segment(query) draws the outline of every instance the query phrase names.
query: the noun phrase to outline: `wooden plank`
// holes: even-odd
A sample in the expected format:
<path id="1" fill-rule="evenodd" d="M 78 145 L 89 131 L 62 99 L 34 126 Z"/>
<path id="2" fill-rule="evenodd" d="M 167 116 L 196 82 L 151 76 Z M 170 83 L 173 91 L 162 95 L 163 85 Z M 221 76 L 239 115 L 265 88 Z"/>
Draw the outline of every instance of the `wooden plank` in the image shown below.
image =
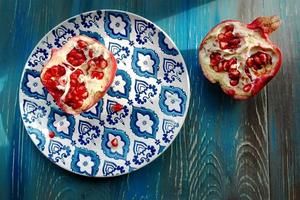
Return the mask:
<path id="1" fill-rule="evenodd" d="M 298 104 L 300 97 L 299 82 L 300 78 L 299 73 L 300 66 L 299 61 L 300 56 L 299 52 L 300 28 L 298 23 L 300 2 L 296 0 L 292 0 L 290 1 L 274 1 L 275 4 L 279 5 L 277 9 L 283 19 L 283 23 L 278 33 L 273 37 L 275 41 L 277 41 L 283 52 L 283 66 L 275 80 L 275 81 L 270 84 L 268 90 L 268 108 L 270 136 L 270 149 L 272 153 L 270 157 L 270 171 L 271 175 L 270 179 L 271 185 L 271 195 L 272 199 L 300 199 L 300 176 L 299 172 L 300 162 L 299 155 L 300 151 L 299 147 L 300 129 L 299 120 L 300 116 L 300 112 Z"/>

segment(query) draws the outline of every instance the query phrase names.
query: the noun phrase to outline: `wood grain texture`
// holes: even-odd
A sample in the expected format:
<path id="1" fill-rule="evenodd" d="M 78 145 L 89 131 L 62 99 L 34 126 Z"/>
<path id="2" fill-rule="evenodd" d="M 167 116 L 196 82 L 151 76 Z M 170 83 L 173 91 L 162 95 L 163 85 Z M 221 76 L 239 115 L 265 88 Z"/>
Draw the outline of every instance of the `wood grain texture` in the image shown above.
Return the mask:
<path id="1" fill-rule="evenodd" d="M 164 1 L 156 0 L 151 1 L 141 0 L 84 1 L 60 0 L 47 1 L 29 0 L 0 0 L 0 113 L 0 191 L 1 199 L 143 199 L 208 199 L 300 199 L 300 108 L 297 104 L 300 100 L 300 31 L 299 17 L 300 0 L 254 0 L 250 1 L 238 0 L 168 0 Z M 168 33 L 180 49 L 190 74 L 191 94 L 190 108 L 184 125 L 179 135 L 169 149 L 151 164 L 131 174 L 109 179 L 94 179 L 77 176 L 54 165 L 41 154 L 33 144 L 24 129 L 20 115 L 18 101 L 19 82 L 24 64 L 31 51 L 43 35 L 60 22 L 76 14 L 94 9 L 117 9 L 126 10 L 143 16 L 153 21 Z M 198 45 L 210 29 L 219 22 L 225 19 L 238 19 L 247 23 L 257 16 L 278 14 L 284 22 L 278 32 L 272 34 L 272 39 L 282 48 L 284 56 L 283 66 L 279 73 L 258 96 L 247 101 L 235 101 L 223 94 L 217 85 L 210 84 L 202 74 L 197 62 Z"/>

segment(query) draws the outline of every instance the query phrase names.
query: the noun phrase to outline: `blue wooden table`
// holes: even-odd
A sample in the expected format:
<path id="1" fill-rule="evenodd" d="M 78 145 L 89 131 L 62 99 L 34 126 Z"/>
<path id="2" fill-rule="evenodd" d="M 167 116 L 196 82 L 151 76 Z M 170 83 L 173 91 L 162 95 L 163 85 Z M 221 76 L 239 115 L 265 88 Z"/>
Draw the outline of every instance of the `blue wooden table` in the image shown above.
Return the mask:
<path id="1" fill-rule="evenodd" d="M 126 1 L 120 0 L 98 1 L 55 0 L 51 1 L 27 0 L 0 0 L 0 7 L 0 156 L 0 199 L 300 199 L 300 105 L 300 63 L 300 25 L 299 20 L 300 0 L 255 0 L 251 1 L 241 0 L 138 0 Z M 31 51 L 44 34 L 60 22 L 76 14 L 94 9 L 120 9 L 138 14 L 154 22 L 167 32 L 177 45 L 183 55 L 189 71 L 192 92 L 189 112 L 182 130 L 170 148 L 161 156 L 149 165 L 133 173 L 115 178 L 99 179 L 87 178 L 72 174 L 54 165 L 43 156 L 32 143 L 25 130 L 21 120 L 18 102 L 18 88 L 24 64 Z M 247 101 L 235 101 L 224 95 L 218 87 L 209 83 L 202 74 L 197 62 L 197 47 L 209 29 L 224 19 L 237 19 L 247 22 L 260 15 L 273 15 L 278 14 L 284 22 L 281 27 L 271 38 L 281 47 L 284 57 L 282 68 L 274 80 L 256 97 Z"/>

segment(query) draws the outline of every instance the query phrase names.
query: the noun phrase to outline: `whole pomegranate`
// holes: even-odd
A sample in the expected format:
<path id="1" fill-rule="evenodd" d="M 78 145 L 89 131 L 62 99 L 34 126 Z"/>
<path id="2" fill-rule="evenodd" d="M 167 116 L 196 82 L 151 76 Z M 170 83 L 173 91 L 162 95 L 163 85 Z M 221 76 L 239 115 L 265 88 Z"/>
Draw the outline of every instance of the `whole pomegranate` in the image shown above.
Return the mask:
<path id="1" fill-rule="evenodd" d="M 206 36 L 202 42 L 199 49 L 199 59 L 202 70 L 207 79 L 214 83 L 218 82 L 225 93 L 237 99 L 246 99 L 257 94 L 276 74 L 280 68 L 282 61 L 282 57 L 280 49 L 269 40 L 269 35 L 280 26 L 280 20 L 278 16 L 272 16 L 270 17 L 259 17 L 249 24 L 243 24 L 242 22 L 235 20 L 227 20 L 222 22 L 213 28 Z"/>
<path id="2" fill-rule="evenodd" d="M 44 66 L 41 73 L 41 79 L 44 86 L 53 97 L 58 106 L 67 113 L 72 114 L 78 114 L 88 109 L 98 102 L 100 98 L 102 98 L 112 83 L 117 69 L 117 63 L 112 53 L 96 40 L 82 35 L 71 38 L 62 48 L 52 50 L 52 54 L 50 59 Z"/>

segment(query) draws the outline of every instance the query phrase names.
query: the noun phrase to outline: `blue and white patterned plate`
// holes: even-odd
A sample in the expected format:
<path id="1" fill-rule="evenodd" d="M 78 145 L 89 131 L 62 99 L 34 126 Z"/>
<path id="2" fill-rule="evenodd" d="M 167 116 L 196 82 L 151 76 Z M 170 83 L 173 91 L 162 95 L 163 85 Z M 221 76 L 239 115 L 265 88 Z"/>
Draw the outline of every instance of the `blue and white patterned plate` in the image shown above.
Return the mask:
<path id="1" fill-rule="evenodd" d="M 59 166 L 65 169 L 78 174 L 95 177 L 105 177 L 121 175 L 143 167 L 155 159 L 170 145 L 178 133 L 184 121 L 189 105 L 190 90 L 188 74 L 183 58 L 173 42 L 161 29 L 151 22 L 139 16 L 127 12 L 112 10 L 99 10 L 81 14 L 67 20 L 55 27 L 40 41 L 31 54 L 25 66 L 20 86 L 19 100 L 22 118 L 27 131 L 33 142 L 46 157 Z M 49 59 L 52 48 L 60 48 L 69 38 L 80 34 L 95 38 L 106 46 L 114 55 L 118 63 L 118 70 L 114 82 L 108 92 L 102 100 L 88 111 L 76 116 L 67 114 L 61 111 L 54 102 L 41 83 L 40 78 L 40 73 L 44 63 Z M 111 107 L 118 102 L 124 105 L 124 109 L 118 113 L 112 112 Z M 119 142 L 117 148 L 112 148 L 111 141 L 116 138 Z M 49 132 L 55 132 L 55 138 L 49 138 Z"/>

